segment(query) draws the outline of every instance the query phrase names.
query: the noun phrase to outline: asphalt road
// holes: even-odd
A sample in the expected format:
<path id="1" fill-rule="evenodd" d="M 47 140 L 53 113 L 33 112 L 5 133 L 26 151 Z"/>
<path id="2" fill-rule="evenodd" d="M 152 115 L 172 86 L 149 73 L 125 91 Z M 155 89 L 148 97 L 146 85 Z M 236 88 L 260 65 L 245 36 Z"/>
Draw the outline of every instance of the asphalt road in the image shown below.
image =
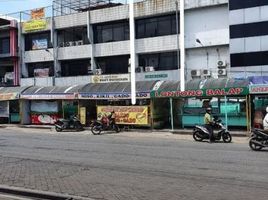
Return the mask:
<path id="1" fill-rule="evenodd" d="M 241 199 L 245 200 L 258 199 L 267 199 L 268 193 L 268 151 L 256 152 L 250 150 L 247 143 L 247 138 L 235 138 L 235 142 L 230 144 L 219 143 L 209 144 L 205 142 L 194 142 L 190 136 L 181 136 L 168 133 L 140 133 L 128 132 L 117 134 L 107 134 L 99 136 L 92 135 L 87 132 L 77 133 L 58 133 L 46 130 L 20 129 L 13 128 L 5 129 L 1 128 L 0 133 L 0 184 L 11 186 L 87 197 L 95 199 L 124 200 L 174 200 L 195 199 L 214 200 Z"/>

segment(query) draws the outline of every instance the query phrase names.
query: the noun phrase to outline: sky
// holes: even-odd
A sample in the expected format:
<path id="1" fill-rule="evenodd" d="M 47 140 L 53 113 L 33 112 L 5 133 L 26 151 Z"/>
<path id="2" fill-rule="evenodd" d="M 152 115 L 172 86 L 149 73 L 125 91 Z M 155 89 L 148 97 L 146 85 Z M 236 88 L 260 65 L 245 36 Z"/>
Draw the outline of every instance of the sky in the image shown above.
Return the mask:
<path id="1" fill-rule="evenodd" d="M 13 13 L 26 10 L 30 10 L 34 8 L 44 7 L 47 6 L 52 5 L 52 0 L 0 0 L 0 14 L 6 14 Z"/>

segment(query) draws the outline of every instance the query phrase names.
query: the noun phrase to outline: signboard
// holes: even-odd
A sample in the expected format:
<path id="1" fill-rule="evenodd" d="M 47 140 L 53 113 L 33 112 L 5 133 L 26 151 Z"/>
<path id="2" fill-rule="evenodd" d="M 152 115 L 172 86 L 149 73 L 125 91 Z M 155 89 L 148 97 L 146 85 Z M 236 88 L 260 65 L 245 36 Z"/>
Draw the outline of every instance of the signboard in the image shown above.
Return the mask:
<path id="1" fill-rule="evenodd" d="M 230 96 L 247 95 L 248 93 L 248 88 L 243 87 L 239 88 L 240 87 L 236 87 L 234 88 L 227 88 L 209 89 L 190 90 L 182 91 L 153 91 L 151 92 L 151 96 L 152 98 L 171 97 L 205 97 L 224 96 Z"/>
<path id="2" fill-rule="evenodd" d="M 33 20 L 26 22 L 23 23 L 23 30 L 26 32 L 30 32 L 34 31 L 45 30 L 47 27 L 47 21 L 45 20 L 40 19 L 38 20 Z"/>
<path id="3" fill-rule="evenodd" d="M 55 113 L 56 114 L 43 114 L 39 113 L 41 114 L 31 114 L 31 123 L 34 124 L 53 124 L 60 118 L 59 114 Z"/>
<path id="4" fill-rule="evenodd" d="M 48 47 L 48 40 L 46 39 L 33 39 L 32 42 L 32 50 L 43 49 L 47 49 Z"/>
<path id="5" fill-rule="evenodd" d="M 140 125 L 148 125 L 148 106 L 98 106 L 97 109 L 97 115 L 105 115 L 103 114 L 109 115 L 113 110 L 115 113 L 115 119 L 117 124 Z"/>
<path id="6" fill-rule="evenodd" d="M 91 76 L 91 82 L 94 83 L 100 83 L 117 82 L 130 82 L 130 75 L 128 74 L 117 74 L 113 75 L 97 75 Z"/>
<path id="7" fill-rule="evenodd" d="M 80 93 L 78 98 L 81 99 L 131 99 L 131 94 L 129 93 Z M 136 93 L 136 98 L 141 99 L 146 99 L 150 98 L 150 93 L 142 92 L 138 92 L 140 93 Z"/>
<path id="8" fill-rule="evenodd" d="M 49 68 L 46 68 L 42 69 L 34 69 L 34 77 L 48 77 L 49 75 Z"/>
<path id="9" fill-rule="evenodd" d="M 268 94 L 268 85 L 253 85 L 249 86 L 249 92 L 252 94 Z"/>
<path id="10" fill-rule="evenodd" d="M 31 19 L 40 19 L 45 17 L 45 15 L 44 8 L 41 8 L 37 9 L 31 10 Z"/>
<path id="11" fill-rule="evenodd" d="M 9 117 L 9 102 L 7 101 L 0 101 L 0 117 Z"/>
<path id="12" fill-rule="evenodd" d="M 0 101 L 4 101 L 17 99 L 18 97 L 18 93 L 1 93 L 0 96 Z"/>
<path id="13" fill-rule="evenodd" d="M 167 79 L 168 78 L 168 74 L 148 74 L 150 75 L 145 75 L 145 79 Z"/>
<path id="14" fill-rule="evenodd" d="M 86 107 L 80 107 L 80 113 L 79 111 L 80 116 L 80 120 L 81 124 L 84 124 L 85 126 L 86 122 Z"/>
<path id="15" fill-rule="evenodd" d="M 54 99 L 76 99 L 77 95 L 75 94 L 41 94 L 39 95 L 21 95 L 21 99 L 37 100 L 45 100 L 49 99 L 47 100 Z"/>

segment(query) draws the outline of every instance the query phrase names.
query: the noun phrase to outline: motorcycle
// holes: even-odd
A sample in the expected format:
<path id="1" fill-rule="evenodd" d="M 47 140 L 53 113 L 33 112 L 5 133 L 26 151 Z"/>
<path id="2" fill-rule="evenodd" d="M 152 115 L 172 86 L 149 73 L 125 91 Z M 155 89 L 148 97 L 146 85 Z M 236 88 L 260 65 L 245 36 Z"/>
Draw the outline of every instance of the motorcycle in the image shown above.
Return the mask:
<path id="1" fill-rule="evenodd" d="M 83 127 L 80 121 L 76 116 L 72 116 L 70 119 L 58 119 L 55 123 L 55 128 L 57 132 L 60 132 L 64 130 L 74 130 L 79 131 L 83 130 Z"/>
<path id="2" fill-rule="evenodd" d="M 252 150 L 257 151 L 261 150 L 263 148 L 268 147 L 268 133 L 265 131 L 261 129 L 252 129 L 252 133 L 249 141 L 249 145 Z"/>
<path id="3" fill-rule="evenodd" d="M 215 141 L 219 141 L 222 139 L 224 143 L 229 143 L 232 141 L 232 137 L 230 133 L 226 130 L 225 126 L 222 124 L 220 119 L 218 120 L 219 119 L 215 120 L 214 121 L 213 125 L 214 135 L 213 133 L 213 138 Z M 205 126 L 200 125 L 196 125 L 193 131 L 193 137 L 195 141 L 202 141 L 205 139 L 209 139 L 209 132 Z M 215 133 L 215 130 L 217 131 L 219 132 Z"/>
<path id="4" fill-rule="evenodd" d="M 105 122 L 104 124 L 101 120 L 95 120 L 94 122 L 93 120 L 91 127 L 92 125 L 91 132 L 95 135 L 100 135 L 102 131 L 116 131 L 114 132 L 119 133 L 120 131 L 120 129 L 118 125 L 114 123 L 110 123 L 110 121 L 108 126 Z"/>

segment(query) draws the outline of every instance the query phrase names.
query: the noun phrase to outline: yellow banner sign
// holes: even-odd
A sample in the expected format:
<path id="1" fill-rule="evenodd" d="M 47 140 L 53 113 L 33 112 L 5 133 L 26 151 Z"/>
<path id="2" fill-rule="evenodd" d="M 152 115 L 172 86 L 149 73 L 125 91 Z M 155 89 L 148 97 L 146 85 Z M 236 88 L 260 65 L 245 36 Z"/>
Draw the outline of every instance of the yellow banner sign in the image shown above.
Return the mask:
<path id="1" fill-rule="evenodd" d="M 117 124 L 140 125 L 148 125 L 148 106 L 98 106 L 97 109 L 97 115 L 104 115 L 108 116 L 112 111 L 114 111 L 116 116 L 116 122 Z"/>
<path id="2" fill-rule="evenodd" d="M 45 15 L 44 8 L 40 8 L 40 9 L 31 10 L 31 19 L 39 19 L 44 18 Z"/>
<path id="3" fill-rule="evenodd" d="M 1 94 L 0 95 L 0 101 L 12 100 L 17 99 L 18 96 L 17 93 L 3 93 Z"/>
<path id="4" fill-rule="evenodd" d="M 23 29 L 25 32 L 29 32 L 41 30 L 45 30 L 47 27 L 47 21 L 45 20 L 40 19 L 38 20 L 33 20 L 26 22 L 23 23 Z"/>

